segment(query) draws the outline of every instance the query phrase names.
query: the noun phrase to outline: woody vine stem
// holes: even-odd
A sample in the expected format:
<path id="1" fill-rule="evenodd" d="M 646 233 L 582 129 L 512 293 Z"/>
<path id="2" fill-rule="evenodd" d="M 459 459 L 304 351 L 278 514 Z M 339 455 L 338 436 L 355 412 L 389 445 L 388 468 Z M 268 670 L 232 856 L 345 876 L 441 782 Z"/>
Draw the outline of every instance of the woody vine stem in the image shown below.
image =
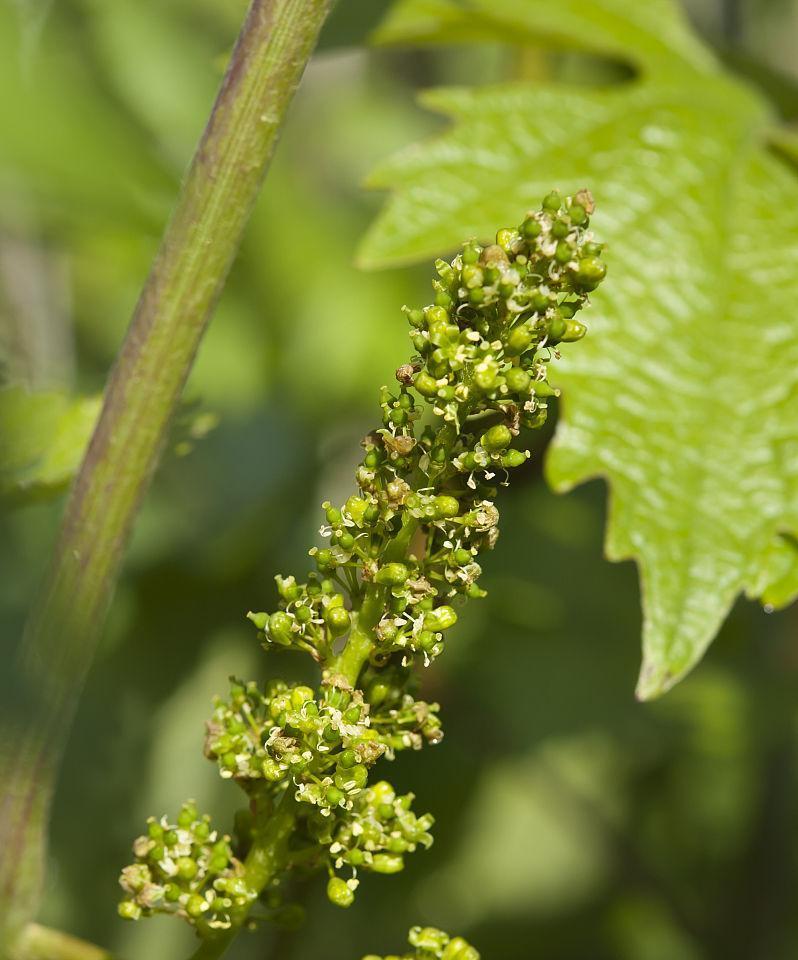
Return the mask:
<path id="1" fill-rule="evenodd" d="M 287 110 L 333 0 L 252 0 L 222 85 L 107 386 L 100 418 L 68 503 L 49 577 L 27 627 L 17 666 L 20 690 L 14 704 L 4 704 L 0 734 L 0 776 L 5 788 L 0 817 L 0 954 L 5 955 L 24 922 L 34 913 L 41 885 L 45 827 L 56 769 L 82 684 L 91 662 L 133 521 L 155 468 L 174 412 L 199 344 L 234 259 Z M 31 938 L 23 936 L 17 954 Z"/>
<path id="2" fill-rule="evenodd" d="M 442 741 L 439 706 L 418 698 L 420 670 L 441 655 L 463 602 L 481 597 L 479 556 L 495 545 L 498 535 L 497 488 L 529 459 L 523 434 L 544 424 L 553 390 L 548 381 L 548 366 L 562 344 L 580 340 L 587 330 L 576 316 L 605 275 L 600 248 L 588 227 L 594 201 L 587 190 L 567 198 L 554 191 L 515 228 L 501 229 L 489 246 L 467 241 L 452 262 L 436 261 L 435 302 L 421 309 L 404 308 L 411 328 L 412 356 L 396 370 L 397 387 L 380 391 L 381 424 L 365 437 L 353 495 L 340 507 L 324 502 L 323 545 L 309 549 L 316 568 L 300 583 L 292 576 L 276 578 L 279 601 L 276 611 L 248 613 L 265 648 L 291 650 L 313 657 L 320 674 L 317 688 L 273 679 L 264 685 L 232 679 L 228 698 L 217 698 L 207 729 L 205 751 L 223 777 L 241 788 L 248 802 L 236 818 L 235 830 L 222 836 L 189 800 L 174 820 L 151 817 L 133 846 L 135 861 L 122 870 L 120 914 L 131 921 L 159 913 L 179 917 L 193 925 L 202 941 L 193 960 L 211 960 L 221 955 L 242 928 L 263 921 L 294 925 L 301 910 L 292 898 L 296 885 L 316 872 L 327 873 L 327 897 L 339 907 L 351 907 L 364 873 L 393 874 L 403 869 L 406 855 L 432 843 L 433 816 L 413 812 L 413 794 L 399 796 L 389 782 L 372 777 L 374 766 L 402 752 Z M 479 954 L 464 940 L 431 928 L 412 928 L 408 958 L 419 960 L 478 960 Z"/>

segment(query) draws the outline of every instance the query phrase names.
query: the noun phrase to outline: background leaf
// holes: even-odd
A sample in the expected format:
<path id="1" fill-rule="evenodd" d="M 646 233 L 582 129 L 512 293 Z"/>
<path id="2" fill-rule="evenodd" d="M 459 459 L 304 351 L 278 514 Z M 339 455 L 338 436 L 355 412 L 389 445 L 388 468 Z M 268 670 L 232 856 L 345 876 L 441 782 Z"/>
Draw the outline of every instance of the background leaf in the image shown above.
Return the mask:
<path id="1" fill-rule="evenodd" d="M 99 412 L 100 398 L 94 397 L 71 400 L 59 392 L 30 393 L 22 388 L 12 387 L 0 391 L 0 495 L 17 501 L 55 495 L 62 492 L 78 469 Z"/>
<path id="2" fill-rule="evenodd" d="M 766 103 L 725 73 L 700 49 L 673 4 L 564 3 L 555 10 L 537 0 L 400 3 L 378 36 L 384 41 L 446 41 L 470 35 L 535 44 L 564 36 L 576 37 L 581 48 L 623 57 L 638 69 L 634 81 L 601 88 L 513 83 L 477 89 L 443 89 L 424 94 L 423 103 L 456 121 L 451 129 L 431 142 L 410 147 L 377 169 L 369 184 L 396 191 L 361 246 L 361 262 L 370 267 L 409 261 L 451 248 L 461 236 L 488 237 L 495 223 L 512 223 L 554 185 L 566 191 L 588 185 L 599 200 L 594 230 L 608 245 L 609 280 L 596 299 L 589 341 L 560 365 L 566 412 L 548 459 L 548 479 L 561 491 L 596 475 L 606 477 L 612 493 L 606 552 L 612 560 L 635 558 L 640 568 L 644 605 L 643 664 L 637 694 L 646 699 L 667 690 L 699 661 L 740 591 L 761 595 L 776 578 L 779 603 L 789 599 L 797 552 L 779 549 L 775 568 L 773 552 L 778 534 L 798 532 L 798 342 L 794 302 L 798 293 L 798 239 L 795 228 L 798 184 L 791 170 L 766 149 L 773 122 Z"/>

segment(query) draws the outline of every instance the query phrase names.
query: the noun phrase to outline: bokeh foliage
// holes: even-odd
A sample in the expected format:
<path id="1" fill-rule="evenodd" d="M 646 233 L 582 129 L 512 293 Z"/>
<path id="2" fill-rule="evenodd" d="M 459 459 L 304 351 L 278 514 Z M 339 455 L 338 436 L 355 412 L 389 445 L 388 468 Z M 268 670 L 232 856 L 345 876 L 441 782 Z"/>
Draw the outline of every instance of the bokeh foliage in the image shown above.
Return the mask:
<path id="1" fill-rule="evenodd" d="M 557 498 L 543 484 L 538 450 L 523 484 L 503 498 L 503 535 L 485 570 L 489 599 L 468 611 L 440 667 L 428 674 L 426 695 L 445 704 L 448 737 L 440 747 L 396 762 L 397 787 L 417 791 L 420 806 L 437 811 L 436 846 L 402 875 L 365 886 L 357 908 L 340 912 L 313 893 L 301 932 L 240 939 L 231 957 L 272 956 L 340 960 L 396 948 L 413 922 L 431 923 L 460 931 L 488 957 L 558 960 L 787 959 L 798 951 L 798 931 L 791 900 L 797 877 L 794 613 L 766 616 L 753 605 L 738 604 L 701 669 L 659 703 L 641 706 L 632 699 L 640 621 L 637 581 L 631 565 L 610 566 L 601 557 L 605 494 L 598 483 Z M 194 796 L 217 817 L 231 815 L 212 766 L 201 757 L 202 724 L 228 675 L 286 674 L 298 665 L 264 659 L 242 614 L 274 603 L 273 572 L 304 568 L 321 500 L 345 497 L 360 437 L 374 419 L 376 392 L 408 349 L 400 304 L 427 302 L 427 270 L 357 271 L 352 265 L 357 243 L 381 201 L 360 189 L 367 172 L 392 151 L 432 133 L 440 124 L 411 105 L 415 86 L 514 80 L 537 71 L 590 84 L 607 78 L 607 65 L 565 53 L 527 55 L 498 42 L 423 52 L 358 52 L 369 10 L 353 4 L 351 19 L 339 12 L 299 95 L 243 251 L 192 377 L 183 413 L 138 526 L 99 658 L 83 698 L 56 799 L 51 870 L 43 919 L 113 948 L 122 957 L 173 958 L 190 946 L 176 923 L 125 926 L 115 915 L 116 875 L 142 818 Z M 4 122 L 0 131 L 0 263 L 20 248 L 34 255 L 20 261 L 48 291 L 47 330 L 74 343 L 74 375 L 14 337 L 34 313 L 24 270 L 3 270 L 4 368 L 13 381 L 85 397 L 96 393 L 115 353 L 186 160 L 206 114 L 243 5 L 181 0 L 61 0 L 53 5 L 0 2 L 0 69 Z M 52 544 L 59 502 L 6 511 L 0 519 L 0 631 L 11 647 Z M 206 437 L 196 423 L 207 413 L 219 418 Z M 603 202 L 596 174 L 589 184 Z"/>

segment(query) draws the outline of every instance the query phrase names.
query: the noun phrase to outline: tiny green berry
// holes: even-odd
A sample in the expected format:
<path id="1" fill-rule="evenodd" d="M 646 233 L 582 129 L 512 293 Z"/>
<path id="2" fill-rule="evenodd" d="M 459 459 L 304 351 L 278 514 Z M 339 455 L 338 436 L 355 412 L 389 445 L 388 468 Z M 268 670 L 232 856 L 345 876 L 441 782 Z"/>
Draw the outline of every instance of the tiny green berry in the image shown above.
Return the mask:
<path id="1" fill-rule="evenodd" d="M 345 880 L 336 876 L 330 878 L 327 887 L 327 895 L 330 901 L 335 905 L 342 908 L 348 908 L 354 901 L 354 893 Z"/>
<path id="2" fill-rule="evenodd" d="M 342 607 L 328 607 L 325 613 L 325 621 L 332 635 L 336 637 L 341 636 L 349 631 L 351 624 L 351 617 L 348 611 Z"/>
<path id="3" fill-rule="evenodd" d="M 382 567 L 378 572 L 376 576 L 376 581 L 381 584 L 385 584 L 393 586 L 400 586 L 405 583 L 409 575 L 407 566 L 398 562 L 391 562 Z"/>
<path id="4" fill-rule="evenodd" d="M 512 441 L 512 433 L 506 425 L 498 424 L 489 429 L 486 433 L 482 435 L 481 441 L 484 448 L 490 452 L 499 452 L 507 448 Z"/>
<path id="5" fill-rule="evenodd" d="M 456 623 L 458 618 L 456 613 L 452 607 L 448 605 L 442 605 L 427 613 L 424 620 L 424 628 L 435 632 L 444 631 L 450 628 Z"/>

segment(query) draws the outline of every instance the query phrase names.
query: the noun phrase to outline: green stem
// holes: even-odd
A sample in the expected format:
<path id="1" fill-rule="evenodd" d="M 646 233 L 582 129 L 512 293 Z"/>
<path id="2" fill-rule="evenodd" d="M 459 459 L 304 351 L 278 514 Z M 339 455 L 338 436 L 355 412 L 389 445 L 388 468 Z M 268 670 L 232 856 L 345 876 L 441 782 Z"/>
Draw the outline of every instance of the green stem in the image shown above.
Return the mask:
<path id="1" fill-rule="evenodd" d="M 203 334 L 226 279 L 276 143 L 278 132 L 332 0 L 253 0 L 230 64 L 107 386 L 101 415 L 68 503 L 47 584 L 33 610 L 23 640 L 15 683 L 19 693 L 0 728 L 0 772 L 5 798 L 0 808 L 0 900 L 4 907 L 0 930 L 0 955 L 11 931 L 18 929 L 35 908 L 41 881 L 45 826 L 57 765 L 80 691 L 92 659 L 132 525 L 166 439 L 168 427 Z"/>
<path id="2" fill-rule="evenodd" d="M 385 588 L 372 583 L 367 587 L 361 607 L 353 616 L 353 624 L 346 645 L 339 655 L 331 660 L 328 666 L 329 673 L 343 678 L 351 687 L 356 687 L 361 672 L 371 652 L 374 643 L 373 632 L 381 617 L 384 609 Z"/>
<path id="3" fill-rule="evenodd" d="M 252 834 L 252 845 L 245 861 L 245 879 L 252 892 L 259 895 L 279 871 L 285 866 L 287 846 L 295 827 L 297 813 L 294 793 L 291 784 L 275 810 L 268 804 L 259 815 L 256 809 L 255 821 Z M 224 954 L 244 925 L 255 902 L 234 916 L 232 926 L 218 935 L 204 940 L 192 955 L 190 960 L 215 960 Z"/>
<path id="4" fill-rule="evenodd" d="M 374 646 L 374 631 L 384 611 L 386 589 L 372 582 L 367 588 L 361 607 L 355 613 L 353 626 L 345 647 L 339 655 L 331 660 L 328 666 L 329 674 L 341 676 L 353 687 L 357 686 L 360 674 Z M 419 526 L 419 521 L 406 512 L 399 533 L 386 545 L 383 555 L 384 562 L 392 562 L 404 560 L 408 553 L 412 539 Z"/>

